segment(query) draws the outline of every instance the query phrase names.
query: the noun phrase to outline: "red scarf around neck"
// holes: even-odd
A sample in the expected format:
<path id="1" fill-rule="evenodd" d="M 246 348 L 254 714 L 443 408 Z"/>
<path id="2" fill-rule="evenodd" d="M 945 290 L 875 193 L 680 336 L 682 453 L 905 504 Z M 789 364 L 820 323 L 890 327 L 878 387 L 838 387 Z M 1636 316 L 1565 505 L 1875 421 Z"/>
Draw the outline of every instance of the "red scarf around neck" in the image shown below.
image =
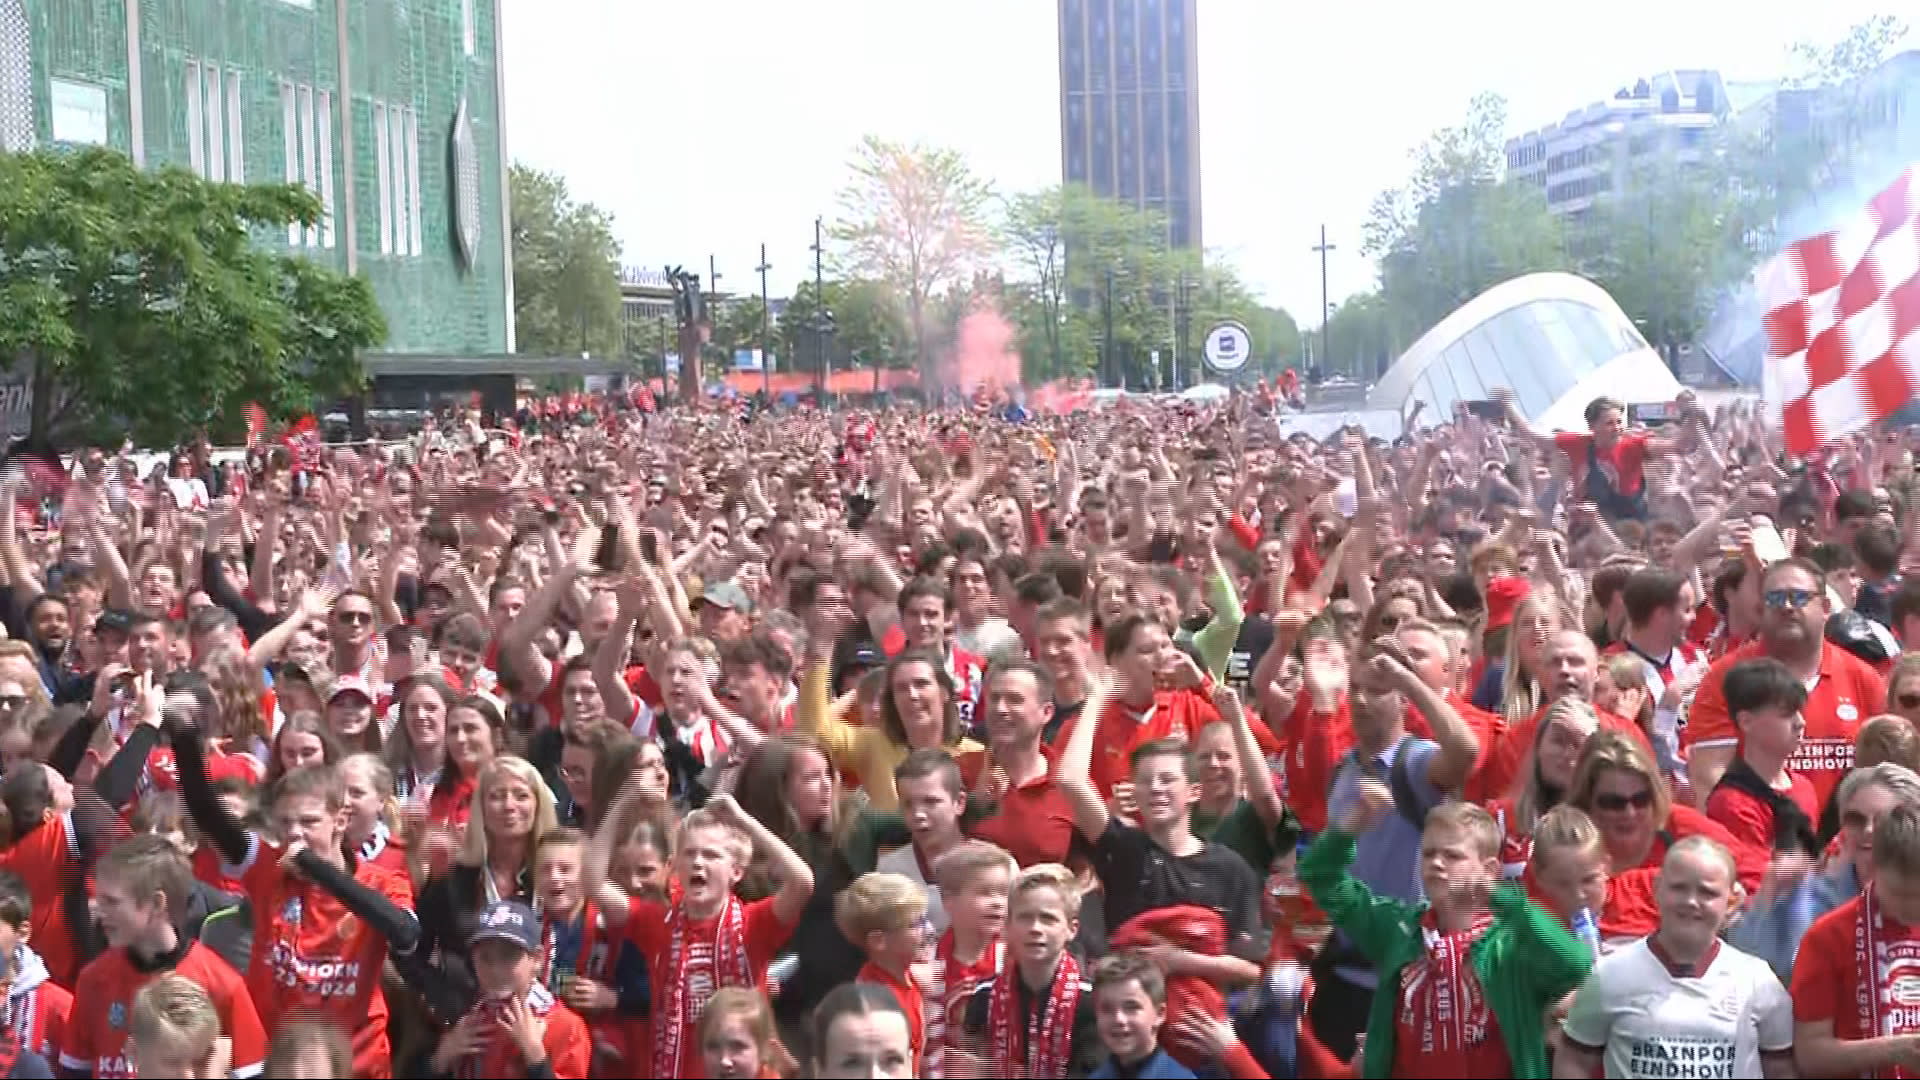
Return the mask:
<path id="1" fill-rule="evenodd" d="M 660 1010 L 654 1015 L 654 1038 L 653 1077 L 678 1078 L 684 1033 L 706 1002 L 690 1002 L 688 991 L 689 960 L 693 943 L 687 940 L 689 919 L 681 902 L 669 908 L 667 927 L 669 943 L 665 966 L 668 974 Z M 718 917 L 712 952 L 713 990 L 728 986 L 752 987 L 756 984 L 748 955 L 743 903 L 729 894 Z"/>
<path id="2" fill-rule="evenodd" d="M 1862 891 L 1855 932 L 1855 1003 L 1859 1013 L 1859 1030 L 1865 1038 L 1920 1034 L 1920 1024 L 1909 1022 L 1914 1010 L 1896 1005 L 1896 993 L 1920 979 L 1920 939 L 1899 933 L 1896 924 L 1882 912 L 1874 885 L 1870 884 Z M 1920 1077 L 1920 1072 L 1895 1068 L 1871 1072 L 1871 1076 L 1899 1080 Z"/>
<path id="3" fill-rule="evenodd" d="M 1491 924 L 1491 916 L 1483 913 L 1465 930 L 1450 934 L 1440 932 L 1431 910 L 1421 920 L 1426 957 L 1407 966 L 1401 973 L 1400 1003 L 1402 1031 L 1410 1025 L 1424 1033 L 1424 1043 L 1417 1049 L 1421 1055 L 1463 1055 L 1485 1040 L 1492 1022 L 1490 1007 L 1471 965 L 1470 949 Z"/>
<path id="4" fill-rule="evenodd" d="M 1024 1015 L 1019 1001 L 1020 966 L 1009 959 L 994 982 L 989 1001 L 988 1028 L 996 1076 L 1032 1077 L 1036 1080 L 1064 1080 L 1071 1058 L 1074 1020 L 1082 990 L 1079 965 L 1070 953 L 1063 952 L 1037 1017 Z"/>

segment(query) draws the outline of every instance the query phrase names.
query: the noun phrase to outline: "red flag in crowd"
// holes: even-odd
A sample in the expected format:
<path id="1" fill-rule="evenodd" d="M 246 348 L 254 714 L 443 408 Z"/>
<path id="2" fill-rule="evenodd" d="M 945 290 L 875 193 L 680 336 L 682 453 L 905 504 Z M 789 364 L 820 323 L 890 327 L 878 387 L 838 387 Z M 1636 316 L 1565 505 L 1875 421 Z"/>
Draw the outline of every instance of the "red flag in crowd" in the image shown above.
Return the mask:
<path id="1" fill-rule="evenodd" d="M 267 413 L 262 406 L 256 403 L 248 403 L 241 407 L 248 434 L 248 446 L 256 445 L 264 436 L 268 425 Z"/>
<path id="2" fill-rule="evenodd" d="M 1763 378 L 1763 394 L 1770 412 L 1780 419 L 1788 451 L 1803 455 L 1831 440 L 1885 418 L 1920 395 L 1920 167 L 1909 167 L 1892 185 L 1875 197 L 1861 213 L 1834 231 L 1802 239 L 1765 265 L 1759 279 L 1768 349 Z"/>

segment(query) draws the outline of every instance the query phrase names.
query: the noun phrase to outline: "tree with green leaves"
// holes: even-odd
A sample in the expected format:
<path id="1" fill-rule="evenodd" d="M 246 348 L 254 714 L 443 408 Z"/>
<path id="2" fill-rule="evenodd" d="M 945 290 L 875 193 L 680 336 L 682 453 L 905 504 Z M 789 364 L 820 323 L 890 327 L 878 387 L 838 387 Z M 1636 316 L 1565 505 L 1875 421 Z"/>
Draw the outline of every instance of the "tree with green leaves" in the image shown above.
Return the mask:
<path id="1" fill-rule="evenodd" d="M 847 370 L 850 366 L 869 371 L 916 366 L 917 361 L 907 317 L 896 293 L 885 283 L 857 279 L 824 281 L 825 308 L 834 315 L 833 330 L 823 337 L 817 326 L 822 303 L 812 281 L 803 282 L 786 304 L 775 327 L 775 347 L 781 359 L 781 370 L 819 376 L 824 356 L 830 355 L 834 371 Z"/>
<path id="2" fill-rule="evenodd" d="M 1783 92 L 1802 95 L 1817 121 L 1776 133 L 1770 177 L 1781 207 L 1787 210 L 1843 184 L 1859 164 L 1857 158 L 1885 118 L 1885 111 L 1871 108 L 1873 96 L 1889 92 L 1869 78 L 1908 35 L 1908 25 L 1895 16 L 1880 14 L 1856 24 L 1836 40 L 1823 43 L 1797 42 L 1788 51 L 1794 70 L 1785 81 Z"/>
<path id="3" fill-rule="evenodd" d="M 1543 192 L 1533 185 L 1504 178 L 1505 102 L 1499 95 L 1481 94 L 1472 101 L 1463 124 L 1437 130 L 1414 152 L 1415 170 L 1408 184 L 1377 196 L 1363 231 L 1363 251 L 1379 261 L 1383 296 L 1409 341 L 1478 293 L 1505 280 L 1528 273 L 1569 268 L 1571 264 L 1561 223 L 1550 211 Z"/>
<path id="4" fill-rule="evenodd" d="M 1758 258 L 1749 238 L 1770 226 L 1773 204 L 1762 185 L 1742 182 L 1762 161 L 1731 127 L 1717 128 L 1685 158 L 1671 152 L 1647 155 L 1633 162 L 1627 183 L 1599 198 L 1585 219 L 1575 226 L 1581 272 L 1604 287 L 1657 347 L 1692 341 L 1704 330 L 1718 297 L 1749 276 Z"/>
<path id="5" fill-rule="evenodd" d="M 904 298 L 916 363 L 929 386 L 934 374 L 928 343 L 927 303 L 936 293 L 966 280 L 992 253 L 992 235 L 987 214 L 991 186 L 976 176 L 961 154 L 949 149 L 896 143 L 868 135 L 857 148 L 849 167 L 854 176 L 838 197 L 843 218 L 834 224 L 832 234 L 842 250 L 835 259 L 845 277 L 879 282 L 892 287 Z"/>
<path id="6" fill-rule="evenodd" d="M 591 203 L 574 203 L 563 178 L 515 163 L 509 175 L 516 338 L 519 353 L 552 356 L 573 354 L 618 355 L 622 348 L 621 299 L 619 288 L 619 244 L 614 240 L 611 216 Z"/>
<path id="7" fill-rule="evenodd" d="M 212 184 L 179 167 L 145 171 L 114 150 L 0 155 L 0 366 L 27 373 L 31 399 L 26 445 L 44 451 L 112 434 L 149 446 L 169 446 L 198 428 L 228 435 L 242 430 L 241 407 L 252 401 L 280 417 L 302 414 L 365 385 L 360 353 L 386 339 L 386 326 L 367 282 L 258 244 L 255 238 L 320 221 L 320 202 L 299 186 Z"/>

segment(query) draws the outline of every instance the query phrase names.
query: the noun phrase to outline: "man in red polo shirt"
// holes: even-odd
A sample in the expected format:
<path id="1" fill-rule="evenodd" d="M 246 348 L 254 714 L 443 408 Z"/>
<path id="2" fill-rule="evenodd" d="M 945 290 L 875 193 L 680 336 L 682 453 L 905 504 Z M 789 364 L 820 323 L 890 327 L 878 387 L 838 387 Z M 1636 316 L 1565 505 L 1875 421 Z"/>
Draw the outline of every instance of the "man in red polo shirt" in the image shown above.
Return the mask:
<path id="1" fill-rule="evenodd" d="M 1854 739 L 1862 721 L 1886 699 L 1886 682 L 1868 664 L 1824 640 L 1824 626 L 1830 614 L 1820 568 L 1805 559 L 1791 558 L 1769 565 L 1761 580 L 1764 609 L 1758 638 L 1717 661 L 1701 683 L 1680 738 L 1688 751 L 1688 770 L 1694 792 L 1703 801 L 1712 792 L 1736 752 L 1740 738 L 1729 714 L 1724 691 L 1725 674 L 1740 661 L 1766 655 L 1781 662 L 1808 687 L 1808 699 L 1801 713 L 1806 727 L 1798 749 L 1786 766 L 1809 779 L 1821 806 L 1854 763 Z"/>
<path id="2" fill-rule="evenodd" d="M 1072 808 L 1051 778 L 1049 761 L 1041 742 L 1054 710 L 1054 681 L 1045 667 L 1022 659 L 995 665 L 985 691 L 985 727 L 990 750 L 970 753 L 961 761 L 963 774 L 980 774 L 979 787 L 995 799 L 993 810 L 970 829 L 973 837 L 994 843 L 1012 855 L 1021 866 L 1066 862 L 1073 835 Z"/>

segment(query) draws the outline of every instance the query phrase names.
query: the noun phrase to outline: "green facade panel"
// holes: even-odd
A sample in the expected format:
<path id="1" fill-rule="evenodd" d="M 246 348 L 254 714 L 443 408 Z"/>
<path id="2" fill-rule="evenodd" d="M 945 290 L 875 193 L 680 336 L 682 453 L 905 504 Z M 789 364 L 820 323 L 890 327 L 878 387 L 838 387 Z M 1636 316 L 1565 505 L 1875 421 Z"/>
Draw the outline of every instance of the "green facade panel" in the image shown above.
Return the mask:
<path id="1" fill-rule="evenodd" d="M 192 160 L 188 95 L 189 63 L 218 66 L 223 78 L 237 77 L 244 178 L 250 182 L 281 182 L 289 176 L 283 83 L 331 94 L 331 163 L 336 221 L 333 248 L 299 247 L 299 253 L 346 269 L 351 231 L 354 268 L 372 284 L 390 327 L 382 351 L 461 355 L 506 353 L 508 346 L 501 113 L 493 43 L 498 0 L 131 0 L 137 7 L 142 148 L 146 165 L 187 167 Z M 51 88 L 54 78 L 98 86 L 106 92 L 107 143 L 126 152 L 133 149 L 127 40 L 129 0 L 25 0 L 30 25 L 35 124 L 41 143 L 53 141 Z M 420 252 L 382 253 L 380 226 L 381 190 L 373 120 L 374 104 L 411 110 L 417 130 Z M 450 146 L 456 115 L 464 99 L 478 153 L 480 219 L 471 268 L 458 256 Z M 283 232 L 260 237 L 262 243 L 286 249 L 289 237 Z M 467 4 L 473 12 L 473 55 L 467 53 Z M 340 47 L 343 4 L 346 41 Z"/>
<path id="2" fill-rule="evenodd" d="M 492 44 L 494 0 L 474 0 L 476 55 L 466 56 L 461 0 L 403 3 L 392 0 L 348 0 L 354 98 L 351 121 L 355 171 L 357 252 L 360 266 L 388 310 L 406 310 L 410 317 L 393 322 L 387 349 L 397 352 L 505 352 L 506 338 L 504 235 L 502 231 L 501 136 Z M 375 103 L 412 105 L 417 119 L 423 256 L 381 254 L 378 161 L 373 117 Z M 464 95 L 480 160 L 481 227 L 472 270 L 463 269 L 457 255 L 449 148 L 454 122 Z"/>
<path id="3" fill-rule="evenodd" d="M 35 108 L 36 122 L 43 140 L 51 139 L 52 122 L 51 79 L 67 80 L 98 86 L 106 91 L 109 144 L 125 148 L 130 142 L 130 119 L 127 104 L 127 50 L 124 0 L 27 0 L 37 99 Z"/>

